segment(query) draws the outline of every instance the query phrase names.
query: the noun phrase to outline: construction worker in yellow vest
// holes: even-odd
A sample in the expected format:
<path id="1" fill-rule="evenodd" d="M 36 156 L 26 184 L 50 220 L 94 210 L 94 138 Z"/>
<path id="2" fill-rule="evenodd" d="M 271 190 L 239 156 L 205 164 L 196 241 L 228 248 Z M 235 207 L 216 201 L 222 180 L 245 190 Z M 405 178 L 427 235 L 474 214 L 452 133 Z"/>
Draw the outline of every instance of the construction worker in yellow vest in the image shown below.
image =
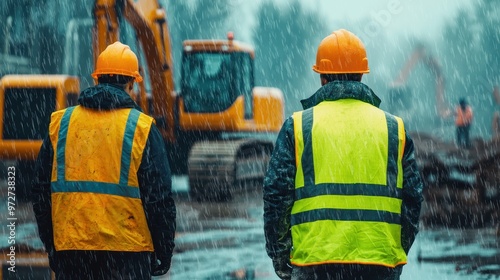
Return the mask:
<path id="1" fill-rule="evenodd" d="M 52 113 L 47 136 L 43 142 L 36 164 L 36 178 L 32 191 L 33 209 L 36 216 L 40 237 L 48 253 L 50 266 L 58 279 L 151 279 L 152 275 L 163 275 L 169 270 L 174 246 L 176 208 L 171 193 L 171 175 L 163 140 L 152 118 L 143 113 L 131 97 L 135 82 L 143 81 L 138 70 L 138 58 L 127 45 L 115 41 L 99 55 L 93 75 L 98 84 L 81 92 L 78 101 L 79 105 Z"/>
<path id="2" fill-rule="evenodd" d="M 322 87 L 310 97 L 301 101 L 304 110 L 295 113 L 285 121 L 277 139 L 264 182 L 264 227 L 267 253 L 272 260 L 277 275 L 283 279 L 399 279 L 403 265 L 407 263 L 407 254 L 416 237 L 421 207 L 423 185 L 414 156 L 414 146 L 404 127 L 403 120 L 378 108 L 381 101 L 369 87 L 361 82 L 362 75 L 369 72 L 365 47 L 358 37 L 346 30 L 340 29 L 323 39 L 319 46 L 313 71 L 319 73 Z"/>

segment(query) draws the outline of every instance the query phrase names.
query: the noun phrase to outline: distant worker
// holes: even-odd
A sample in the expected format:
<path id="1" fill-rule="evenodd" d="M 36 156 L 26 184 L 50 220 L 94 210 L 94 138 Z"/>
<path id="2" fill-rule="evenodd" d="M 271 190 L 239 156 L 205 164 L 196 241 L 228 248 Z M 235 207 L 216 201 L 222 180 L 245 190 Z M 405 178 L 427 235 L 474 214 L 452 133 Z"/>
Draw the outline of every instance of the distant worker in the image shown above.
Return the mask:
<path id="1" fill-rule="evenodd" d="M 456 141 L 458 146 L 465 148 L 470 148 L 471 146 L 469 134 L 470 132 L 470 128 L 473 118 L 473 112 L 471 107 L 467 103 L 464 97 L 459 100 L 459 104 L 456 109 L 455 119 L 456 131 Z"/>
<path id="2" fill-rule="evenodd" d="M 407 263 L 407 255 L 417 235 L 421 207 L 423 183 L 414 156 L 413 142 L 406 132 L 402 120 L 378 108 L 381 101 L 367 85 L 361 83 L 362 75 L 369 72 L 368 62 L 364 45 L 358 37 L 348 31 L 341 29 L 324 38 L 319 46 L 313 71 L 319 73 L 322 87 L 312 96 L 301 101 L 304 110 L 295 113 L 286 120 L 278 136 L 264 182 L 264 227 L 267 253 L 272 260 L 277 275 L 283 279 L 399 279 L 403 265 Z"/>
<path id="3" fill-rule="evenodd" d="M 49 256 L 49 263 L 58 280 L 63 279 L 151 279 L 152 275 L 165 275 L 170 268 L 174 245 L 176 208 L 171 193 L 171 174 L 162 137 L 152 118 L 142 113 L 130 96 L 133 91 L 134 83 L 142 81 L 138 68 L 138 59 L 127 45 L 115 41 L 99 55 L 93 75 L 98 84 L 81 92 L 78 100 L 79 105 L 52 113 L 47 136 L 44 140 L 36 164 L 36 177 L 32 191 L 32 201 L 40 237 Z"/>

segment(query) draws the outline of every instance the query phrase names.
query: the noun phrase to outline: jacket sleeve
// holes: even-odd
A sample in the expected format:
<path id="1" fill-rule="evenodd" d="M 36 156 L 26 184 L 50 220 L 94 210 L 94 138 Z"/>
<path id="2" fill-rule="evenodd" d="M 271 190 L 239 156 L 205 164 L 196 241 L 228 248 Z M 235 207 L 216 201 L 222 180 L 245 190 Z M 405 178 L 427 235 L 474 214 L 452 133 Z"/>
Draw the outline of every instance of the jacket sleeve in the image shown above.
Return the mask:
<path id="1" fill-rule="evenodd" d="M 53 252 L 54 250 L 53 232 L 51 210 L 51 176 L 54 152 L 49 137 L 46 137 L 43 141 L 42 145 L 35 163 L 35 175 L 31 190 L 31 201 L 38 228 L 39 236 L 44 245 L 47 252 Z"/>
<path id="2" fill-rule="evenodd" d="M 173 253 L 174 245 L 174 239 L 176 227 L 176 209 L 171 190 L 171 174 L 163 139 L 157 127 L 152 125 L 144 151 L 142 161 L 138 173 L 138 177 L 141 194 L 141 197 L 152 238 L 156 257 L 162 261 L 170 261 Z"/>
<path id="3" fill-rule="evenodd" d="M 419 218 L 421 209 L 421 205 L 423 201 L 423 182 L 418 169 L 414 154 L 414 147 L 413 140 L 406 134 L 406 141 L 403 157 L 403 181 L 402 204 L 401 226 L 402 226 L 402 245 L 407 255 L 415 239 L 418 232 Z"/>
<path id="4" fill-rule="evenodd" d="M 290 262 L 290 253 L 292 246 L 290 227 L 291 210 L 294 202 L 294 192 L 295 188 L 294 183 L 296 170 L 295 161 L 294 135 L 293 128 L 293 120 L 290 116 L 285 122 L 278 135 L 264 181 L 263 189 L 264 211 L 264 228 L 266 243 L 266 251 L 276 268 L 277 264 L 281 266 Z"/>

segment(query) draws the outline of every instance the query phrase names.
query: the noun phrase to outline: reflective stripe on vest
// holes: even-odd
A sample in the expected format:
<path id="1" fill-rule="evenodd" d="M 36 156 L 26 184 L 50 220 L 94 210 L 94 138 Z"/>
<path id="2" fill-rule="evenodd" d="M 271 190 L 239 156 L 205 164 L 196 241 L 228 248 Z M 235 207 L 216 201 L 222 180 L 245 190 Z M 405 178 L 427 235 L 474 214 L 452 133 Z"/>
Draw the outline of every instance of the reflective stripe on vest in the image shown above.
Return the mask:
<path id="1" fill-rule="evenodd" d="M 403 180 L 401 159 L 403 154 L 405 134 L 402 120 L 366 103 L 351 99 L 334 101 L 324 101 L 315 107 L 293 114 L 296 149 L 296 161 L 295 200 L 291 217 L 293 248 L 291 262 L 296 265 L 303 266 L 330 263 L 351 263 L 380 265 L 391 267 L 406 263 L 406 255 L 401 245 L 401 227 L 400 223 Z"/>
<path id="2" fill-rule="evenodd" d="M 52 216 L 54 227 L 54 238 L 56 250 L 100 250 L 137 252 L 154 250 L 140 195 L 137 173 L 142 160 L 142 156 L 152 122 L 152 118 L 134 109 L 123 109 L 108 111 L 96 111 L 77 106 L 52 114 L 49 132 L 55 153 L 53 166 L 51 187 L 52 193 Z"/>

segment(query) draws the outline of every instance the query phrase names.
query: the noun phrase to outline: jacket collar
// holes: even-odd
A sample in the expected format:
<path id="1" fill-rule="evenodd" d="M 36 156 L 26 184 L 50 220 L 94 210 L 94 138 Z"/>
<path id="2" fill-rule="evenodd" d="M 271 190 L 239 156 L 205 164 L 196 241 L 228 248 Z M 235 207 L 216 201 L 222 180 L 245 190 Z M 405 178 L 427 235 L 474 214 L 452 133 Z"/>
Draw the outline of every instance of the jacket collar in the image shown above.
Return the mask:
<path id="1" fill-rule="evenodd" d="M 333 81 L 323 86 L 315 93 L 310 97 L 301 101 L 304 110 L 305 110 L 317 105 L 323 101 L 333 101 L 343 99 L 356 99 L 373 105 L 379 107 L 381 101 L 379 97 L 366 85 L 360 82 L 350 81 Z"/>
<path id="2" fill-rule="evenodd" d="M 141 111 L 140 107 L 136 104 L 134 100 L 122 89 L 118 86 L 111 84 L 100 84 L 88 88 L 82 91 L 78 99 L 78 103 L 83 106 L 89 108 L 101 110 L 108 110 L 122 108 L 133 108 L 137 109 Z"/>

